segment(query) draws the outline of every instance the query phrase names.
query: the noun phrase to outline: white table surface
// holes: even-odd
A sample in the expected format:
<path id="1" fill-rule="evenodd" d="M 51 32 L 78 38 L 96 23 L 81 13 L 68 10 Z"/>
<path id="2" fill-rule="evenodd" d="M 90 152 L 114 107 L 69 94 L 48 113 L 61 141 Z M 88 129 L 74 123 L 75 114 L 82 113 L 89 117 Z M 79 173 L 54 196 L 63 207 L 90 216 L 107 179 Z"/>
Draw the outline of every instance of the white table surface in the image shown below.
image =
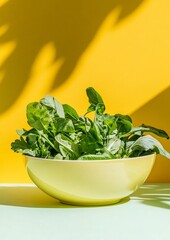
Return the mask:
<path id="1" fill-rule="evenodd" d="M 157 240 L 170 240 L 170 183 L 167 184 L 145 184 L 130 197 L 115 205 L 92 207 L 80 207 L 65 205 L 50 197 L 45 194 L 32 184 L 0 184 L 0 240 L 72 240 Z"/>

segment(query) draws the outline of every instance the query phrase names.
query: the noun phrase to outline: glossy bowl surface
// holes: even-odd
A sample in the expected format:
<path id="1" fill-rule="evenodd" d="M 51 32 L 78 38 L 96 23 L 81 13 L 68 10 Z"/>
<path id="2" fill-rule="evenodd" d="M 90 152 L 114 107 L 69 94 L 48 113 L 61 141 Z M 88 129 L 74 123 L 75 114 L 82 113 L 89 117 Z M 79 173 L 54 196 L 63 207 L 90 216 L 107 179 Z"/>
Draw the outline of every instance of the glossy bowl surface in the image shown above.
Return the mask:
<path id="1" fill-rule="evenodd" d="M 133 193 L 140 186 L 145 182 L 151 171 L 155 161 L 156 154 L 148 155 L 146 156 L 133 158 L 106 160 L 60 160 L 36 158 L 35 157 L 25 156 L 26 160 L 26 167 L 29 175 L 33 182 L 42 190 L 49 195 L 67 204 L 78 205 L 103 205 L 112 204 L 117 202 Z"/>

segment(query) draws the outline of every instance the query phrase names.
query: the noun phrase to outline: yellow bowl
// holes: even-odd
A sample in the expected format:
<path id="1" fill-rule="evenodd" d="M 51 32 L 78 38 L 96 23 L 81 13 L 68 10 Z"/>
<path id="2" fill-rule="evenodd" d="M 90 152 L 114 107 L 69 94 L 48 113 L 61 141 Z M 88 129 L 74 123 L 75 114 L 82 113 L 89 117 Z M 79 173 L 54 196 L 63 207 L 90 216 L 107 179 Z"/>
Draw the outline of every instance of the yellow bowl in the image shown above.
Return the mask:
<path id="1" fill-rule="evenodd" d="M 122 159 L 104 160 L 61 160 L 37 158 L 28 156 L 25 156 L 26 160 L 26 165 L 28 173 L 33 182 L 42 190 L 49 195 L 67 204 L 78 205 L 103 205 L 112 204 L 117 202 L 133 193 L 136 189 L 144 183 L 151 171 L 155 161 L 156 154 L 139 157 Z"/>

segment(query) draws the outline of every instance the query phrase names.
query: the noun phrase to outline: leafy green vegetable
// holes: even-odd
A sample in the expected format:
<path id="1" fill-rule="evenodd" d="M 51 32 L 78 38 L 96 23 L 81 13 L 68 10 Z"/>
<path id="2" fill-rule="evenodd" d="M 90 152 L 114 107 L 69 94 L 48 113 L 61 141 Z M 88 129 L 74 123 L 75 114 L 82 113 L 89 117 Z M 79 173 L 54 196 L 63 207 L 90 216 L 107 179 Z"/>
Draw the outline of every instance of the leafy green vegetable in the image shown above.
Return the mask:
<path id="1" fill-rule="evenodd" d="M 138 156 L 142 156 L 154 153 L 161 154 L 170 159 L 170 153 L 168 153 L 157 139 L 150 135 L 145 135 L 146 133 L 150 133 L 159 137 L 169 138 L 168 134 L 163 130 L 147 125 L 141 124 L 143 125 L 137 127 L 133 126 L 132 119 L 127 115 L 118 114 L 112 115 L 105 113 L 105 106 L 102 98 L 94 88 L 90 87 L 85 90 L 90 104 L 84 116 L 79 116 L 74 108 L 67 104 L 61 104 L 58 100 L 51 96 L 46 96 L 38 102 L 28 103 L 26 111 L 27 121 L 31 128 L 28 130 L 16 130 L 20 138 L 11 143 L 12 150 L 18 153 L 44 158 L 79 160 L 92 160 L 111 159 L 133 157 Z M 87 117 L 87 113 L 94 112 L 94 119 L 92 120 Z"/>
<path id="2" fill-rule="evenodd" d="M 27 114 L 28 124 L 32 127 L 39 130 L 43 130 L 44 128 L 48 128 L 49 124 L 51 120 L 51 117 L 49 112 L 47 108 L 39 103 L 37 102 L 32 103 L 28 104 L 27 109 Z"/>
<path id="3" fill-rule="evenodd" d="M 94 88 L 90 87 L 86 89 L 86 93 L 89 99 L 89 103 L 91 104 L 88 109 L 87 112 L 88 113 L 92 111 L 96 111 L 96 113 L 102 114 L 105 110 L 105 106 L 103 100 L 100 95 L 96 92 Z"/>
<path id="4" fill-rule="evenodd" d="M 46 97 L 40 100 L 40 102 L 41 104 L 46 106 L 55 110 L 59 117 L 63 117 L 63 118 L 65 117 L 64 110 L 62 104 L 53 97 L 51 96 L 46 96 Z"/>
<path id="5" fill-rule="evenodd" d="M 72 120 L 76 120 L 74 121 L 78 120 L 79 116 L 74 108 L 73 108 L 69 105 L 68 104 L 64 104 L 63 107 L 66 118 L 68 118 Z"/>

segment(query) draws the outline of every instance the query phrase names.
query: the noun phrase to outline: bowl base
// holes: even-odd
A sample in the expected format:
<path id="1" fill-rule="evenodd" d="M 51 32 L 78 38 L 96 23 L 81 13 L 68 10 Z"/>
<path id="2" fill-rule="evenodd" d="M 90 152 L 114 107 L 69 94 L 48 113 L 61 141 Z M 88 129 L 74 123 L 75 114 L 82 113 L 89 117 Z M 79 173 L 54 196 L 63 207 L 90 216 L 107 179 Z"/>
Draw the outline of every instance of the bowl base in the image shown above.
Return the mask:
<path id="1" fill-rule="evenodd" d="M 103 201 L 96 202 L 98 201 L 94 202 L 89 202 L 91 201 L 87 202 L 89 201 L 83 202 L 71 202 L 67 201 L 59 200 L 61 204 L 63 204 L 75 206 L 99 206 L 112 205 L 120 202 L 122 199 L 117 199 L 113 200 Z"/>

